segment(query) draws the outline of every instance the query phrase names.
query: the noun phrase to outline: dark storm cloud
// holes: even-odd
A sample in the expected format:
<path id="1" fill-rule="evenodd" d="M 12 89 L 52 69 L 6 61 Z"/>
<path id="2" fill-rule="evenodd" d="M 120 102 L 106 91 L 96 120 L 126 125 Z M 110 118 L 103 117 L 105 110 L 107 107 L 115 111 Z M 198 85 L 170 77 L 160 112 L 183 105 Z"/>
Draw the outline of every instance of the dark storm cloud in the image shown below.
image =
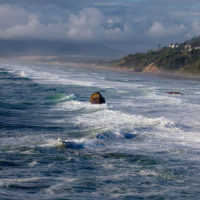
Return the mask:
<path id="1" fill-rule="evenodd" d="M 153 48 L 159 43 L 164 44 L 175 41 L 182 41 L 186 39 L 200 34 L 200 3 L 196 0 L 125 0 L 75 0 L 5 0 L 0 0 L 0 39 L 31 39 L 69 41 L 98 44 L 102 44 L 113 47 L 133 50 Z"/>

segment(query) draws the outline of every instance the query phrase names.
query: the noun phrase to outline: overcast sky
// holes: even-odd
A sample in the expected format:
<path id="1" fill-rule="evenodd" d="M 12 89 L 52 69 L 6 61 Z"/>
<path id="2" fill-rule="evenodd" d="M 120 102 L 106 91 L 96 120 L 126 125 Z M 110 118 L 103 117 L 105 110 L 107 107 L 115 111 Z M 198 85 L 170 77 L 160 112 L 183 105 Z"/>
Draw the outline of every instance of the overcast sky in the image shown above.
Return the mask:
<path id="1" fill-rule="evenodd" d="M 101 44 L 110 47 L 126 50 L 133 52 L 150 49 L 151 48 L 155 49 L 158 44 L 165 45 L 171 42 L 180 42 L 195 36 L 200 35 L 200 0 L 0 0 L 0 39 L 15 39 L 19 40 L 24 39 L 31 40 L 33 39 L 77 42 L 87 44 Z"/>

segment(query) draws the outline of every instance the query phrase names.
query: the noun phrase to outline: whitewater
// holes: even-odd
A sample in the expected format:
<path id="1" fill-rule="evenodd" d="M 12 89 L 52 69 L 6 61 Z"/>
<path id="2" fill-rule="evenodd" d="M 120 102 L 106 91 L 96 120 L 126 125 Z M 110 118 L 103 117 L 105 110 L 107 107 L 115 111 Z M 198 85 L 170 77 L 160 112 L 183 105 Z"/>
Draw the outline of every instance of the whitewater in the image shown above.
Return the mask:
<path id="1" fill-rule="evenodd" d="M 140 73 L 111 71 L 103 69 L 98 69 L 42 64 L 33 64 L 9 62 L 0 62 L 0 200 L 21 200 L 26 199 L 59 200 L 63 199 L 100 200 L 154 199 L 158 200 L 165 199 L 200 199 L 200 170 L 200 81 L 180 79 L 169 77 L 162 77 Z M 88 102 L 91 94 L 98 91 L 106 98 L 106 104 L 98 105 L 93 105 Z M 181 92 L 182 95 L 167 94 L 171 91 Z"/>

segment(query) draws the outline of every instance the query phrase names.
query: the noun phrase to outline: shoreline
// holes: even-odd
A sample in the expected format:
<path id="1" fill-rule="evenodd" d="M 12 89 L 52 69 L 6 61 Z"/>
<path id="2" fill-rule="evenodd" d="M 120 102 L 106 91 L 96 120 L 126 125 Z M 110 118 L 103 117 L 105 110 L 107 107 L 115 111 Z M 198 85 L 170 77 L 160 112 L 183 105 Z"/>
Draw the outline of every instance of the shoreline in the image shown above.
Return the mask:
<path id="1" fill-rule="evenodd" d="M 115 72 L 137 74 L 141 74 L 150 76 L 154 76 L 162 78 L 170 78 L 174 79 L 187 80 L 200 81 L 200 73 L 198 74 L 194 74 L 178 72 L 169 72 L 165 71 L 159 72 L 135 72 L 134 70 L 127 67 L 120 67 L 112 65 L 108 66 L 104 65 L 90 64 L 83 63 L 67 62 L 36 62 L 37 64 L 54 65 L 66 67 L 75 67 L 85 69 L 104 70 L 112 71 Z"/>
<path id="2" fill-rule="evenodd" d="M 26 56 L 24 57 L 11 58 L 10 60 L 2 58 L 0 58 L 0 61 L 9 62 L 11 61 L 25 63 L 39 64 L 55 66 L 71 67 L 75 67 L 84 69 L 105 70 L 116 72 L 134 74 L 140 74 L 154 76 L 162 78 L 170 78 L 174 79 L 187 80 L 200 81 L 200 73 L 193 74 L 193 73 L 174 72 L 164 71 L 147 71 L 137 72 L 132 69 L 131 69 L 128 67 L 122 67 L 111 65 L 102 65 L 85 63 L 77 62 L 71 62 L 51 61 L 44 61 L 37 59 L 42 57 L 35 56 L 37 57 L 32 56 L 28 57 Z"/>

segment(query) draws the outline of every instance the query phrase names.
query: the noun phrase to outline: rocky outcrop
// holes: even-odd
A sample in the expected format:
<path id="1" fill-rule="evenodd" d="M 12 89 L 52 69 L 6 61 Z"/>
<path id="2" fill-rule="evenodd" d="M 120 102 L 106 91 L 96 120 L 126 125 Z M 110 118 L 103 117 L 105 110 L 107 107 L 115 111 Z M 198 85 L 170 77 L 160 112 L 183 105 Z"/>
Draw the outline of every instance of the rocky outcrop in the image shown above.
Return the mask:
<path id="1" fill-rule="evenodd" d="M 167 92 L 167 94 L 174 95 L 182 95 L 182 93 L 181 92 L 177 92 L 171 91 L 172 92 Z"/>
<path id="2" fill-rule="evenodd" d="M 157 66 L 152 63 L 150 64 L 143 69 L 143 72 L 161 72 L 161 71 Z"/>
<path id="3" fill-rule="evenodd" d="M 90 97 L 90 103 L 93 104 L 104 104 L 105 103 L 105 99 L 101 94 L 100 92 L 95 92 L 97 93 L 93 93 Z"/>

